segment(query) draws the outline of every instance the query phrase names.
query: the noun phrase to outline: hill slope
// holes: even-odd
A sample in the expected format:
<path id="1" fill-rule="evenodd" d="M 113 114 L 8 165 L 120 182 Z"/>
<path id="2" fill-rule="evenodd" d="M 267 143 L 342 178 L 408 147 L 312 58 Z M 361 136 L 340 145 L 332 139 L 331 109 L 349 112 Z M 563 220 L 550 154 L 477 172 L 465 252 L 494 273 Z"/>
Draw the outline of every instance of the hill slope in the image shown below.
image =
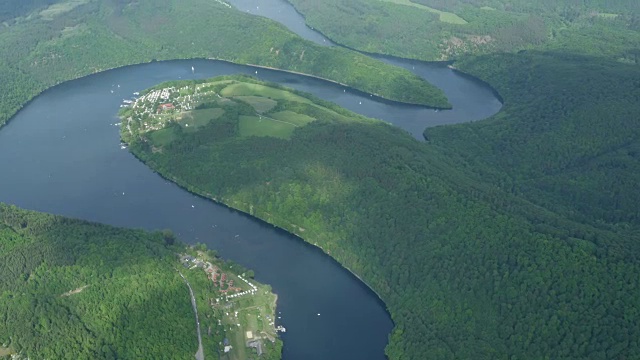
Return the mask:
<path id="1" fill-rule="evenodd" d="M 194 250 L 175 244 L 172 234 L 165 232 L 149 233 L 138 230 L 128 230 L 22 210 L 12 206 L 0 204 L 0 358 L 6 354 L 16 353 L 25 358 L 86 359 L 158 358 L 169 359 L 192 359 L 198 347 L 194 315 L 187 286 L 177 270 L 181 269 L 193 288 L 196 295 L 202 326 L 210 326 L 214 331 L 203 339 L 205 354 L 210 357 L 219 355 L 222 339 L 238 329 L 235 325 L 237 318 L 230 327 L 223 313 L 208 306 L 209 297 L 220 295 L 213 290 L 203 270 L 186 270 L 177 259 L 176 252 L 196 254 Z M 281 343 L 264 342 L 265 359 L 279 359 Z M 232 272 L 221 260 L 211 259 L 216 267 L 225 270 L 230 277 Z M 261 287 L 261 294 L 269 290 Z M 223 321 L 223 326 L 218 326 L 218 320 Z"/>
<path id="2" fill-rule="evenodd" d="M 475 55 L 535 48 L 555 49 L 582 54 L 605 55 L 613 59 L 636 62 L 640 45 L 640 7 L 635 0 L 607 1 L 564 1 L 442 0 L 289 0 L 305 17 L 309 25 L 318 30 L 337 43 L 362 51 L 430 61 L 448 60 L 471 54 Z"/>
<path id="3" fill-rule="evenodd" d="M 0 26 L 0 77 L 0 126 L 29 100 L 45 89 L 58 83 L 115 67 L 158 60 L 186 58 L 217 58 L 243 64 L 248 63 L 306 73 L 321 77 L 394 100 L 446 108 L 450 107 L 443 92 L 407 71 L 342 48 L 326 48 L 301 39 L 282 26 L 270 20 L 246 14 L 215 1 L 197 0 L 180 1 L 175 0 L 107 1 L 69 1 L 66 6 L 55 5 L 46 12 L 36 12 L 25 18 Z"/>
<path id="4" fill-rule="evenodd" d="M 369 283 L 386 302 L 396 324 L 387 353 L 391 359 L 515 358 L 586 358 L 639 357 L 640 347 L 634 340 L 639 334 L 640 281 L 634 275 L 638 270 L 637 234 L 627 229 L 578 222 L 553 208 L 545 208 L 481 175 L 501 172 L 499 168 L 463 157 L 461 148 L 483 147 L 488 140 L 471 138 L 448 145 L 443 134 L 436 145 L 418 143 L 403 131 L 378 121 L 368 120 L 341 110 L 350 118 L 338 120 L 325 116 L 295 129 L 288 139 L 262 134 L 242 136 L 241 113 L 227 113 L 192 131 L 176 131 L 170 143 L 156 144 L 153 129 L 133 139 L 130 149 L 155 170 L 191 190 L 227 204 L 282 227 L 319 246 Z M 561 76 L 545 78 L 550 98 L 564 84 L 579 84 Z M 567 77 L 588 75 L 594 69 L 572 62 L 577 69 Z M 514 82 L 523 82 L 531 75 L 526 71 L 510 71 Z M 617 89 L 594 86 L 591 96 L 604 95 Z M 481 123 L 453 127 L 451 137 Z M 522 111 L 531 110 L 514 98 L 512 105 Z M 489 57 L 475 66 L 492 64 L 497 60 Z M 509 122 L 504 117 L 490 122 Z M 581 142 L 576 136 L 569 141 Z"/>

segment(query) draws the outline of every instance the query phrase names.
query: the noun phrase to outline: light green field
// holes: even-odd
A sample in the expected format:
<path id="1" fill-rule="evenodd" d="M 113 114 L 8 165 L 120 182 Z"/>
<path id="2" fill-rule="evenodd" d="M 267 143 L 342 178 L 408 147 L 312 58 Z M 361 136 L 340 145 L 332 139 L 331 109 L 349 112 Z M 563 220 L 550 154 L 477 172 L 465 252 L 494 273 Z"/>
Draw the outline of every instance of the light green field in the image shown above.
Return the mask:
<path id="1" fill-rule="evenodd" d="M 311 103 L 311 101 L 303 97 L 299 96 L 287 91 L 274 88 L 258 84 L 242 83 L 235 83 L 224 88 L 220 93 L 223 97 L 250 96 L 255 96 L 264 97 L 276 100 L 286 100 L 307 103 Z"/>
<path id="2" fill-rule="evenodd" d="M 0 345 L 0 357 L 10 356 L 11 355 L 15 353 L 11 350 L 12 349 L 1 347 Z"/>
<path id="3" fill-rule="evenodd" d="M 166 128 L 149 133 L 150 138 L 153 144 L 158 146 L 162 146 L 167 145 L 174 141 L 177 138 L 172 128 Z"/>
<path id="4" fill-rule="evenodd" d="M 246 336 L 247 331 L 251 331 L 253 336 L 252 339 L 262 338 L 263 344 L 267 344 L 270 340 L 278 338 L 274 327 L 268 323 L 267 316 L 274 320 L 276 309 L 276 298 L 269 287 L 258 285 L 258 291 L 252 295 L 247 295 L 234 299 L 228 300 L 231 306 L 222 310 L 222 323 L 225 328 L 225 335 L 233 348 L 232 351 L 225 355 L 220 359 L 237 360 L 251 359 L 253 354 L 255 354 L 255 350 L 245 347 L 248 340 Z M 233 279 L 236 284 L 240 285 L 244 283 L 234 274 L 227 273 L 229 279 Z M 248 290 L 244 286 L 242 290 Z"/>
<path id="5" fill-rule="evenodd" d="M 70 1 L 54 4 L 50 6 L 46 9 L 40 12 L 41 17 L 46 20 L 53 20 L 57 16 L 68 12 L 81 5 L 83 5 L 89 2 L 89 0 L 70 0 Z"/>
<path id="6" fill-rule="evenodd" d="M 277 101 L 265 97 L 251 96 L 235 96 L 234 99 L 242 101 L 252 106 L 258 113 L 262 113 L 267 112 L 274 108 L 278 104 Z"/>
<path id="7" fill-rule="evenodd" d="M 614 19 L 618 17 L 619 15 L 620 14 L 610 13 L 597 13 L 598 17 L 600 17 L 610 19 Z"/>
<path id="8" fill-rule="evenodd" d="M 212 108 L 208 109 L 204 109 L 196 110 L 191 111 L 182 118 L 179 123 L 186 131 L 193 132 L 197 131 L 201 127 L 205 126 L 213 120 L 217 119 L 224 114 L 224 110 L 220 108 Z"/>
<path id="9" fill-rule="evenodd" d="M 61 35 L 62 39 L 65 39 L 72 36 L 81 34 L 87 31 L 87 27 L 83 24 L 81 24 L 74 26 L 70 27 L 66 27 L 61 31 Z"/>
<path id="10" fill-rule="evenodd" d="M 278 120 L 271 119 L 264 117 L 260 118 L 256 116 L 240 116 L 239 123 L 239 133 L 241 137 L 260 136 L 268 136 L 285 139 L 289 139 L 297 126 L 294 124 Z"/>
<path id="11" fill-rule="evenodd" d="M 214 90 L 215 87 L 219 85 L 230 84 L 228 83 L 233 83 L 236 81 L 232 80 L 220 80 L 218 81 L 214 81 L 201 84 L 198 85 L 197 88 L 199 91 L 204 92 Z"/>
<path id="12" fill-rule="evenodd" d="M 484 6 L 480 7 L 480 9 L 490 11 L 495 11 L 496 9 L 492 7 L 488 6 Z"/>
<path id="13" fill-rule="evenodd" d="M 270 114 L 271 118 L 293 124 L 299 126 L 303 126 L 315 120 L 315 118 L 302 114 L 287 110 L 283 111 Z"/>
<path id="14" fill-rule="evenodd" d="M 414 3 L 409 0 L 381 0 L 401 5 L 410 6 L 414 7 L 430 12 L 434 13 L 439 15 L 439 21 L 454 24 L 461 24 L 459 25 L 467 24 L 467 21 L 457 15 L 453 13 L 441 11 L 430 7 L 419 4 Z"/>

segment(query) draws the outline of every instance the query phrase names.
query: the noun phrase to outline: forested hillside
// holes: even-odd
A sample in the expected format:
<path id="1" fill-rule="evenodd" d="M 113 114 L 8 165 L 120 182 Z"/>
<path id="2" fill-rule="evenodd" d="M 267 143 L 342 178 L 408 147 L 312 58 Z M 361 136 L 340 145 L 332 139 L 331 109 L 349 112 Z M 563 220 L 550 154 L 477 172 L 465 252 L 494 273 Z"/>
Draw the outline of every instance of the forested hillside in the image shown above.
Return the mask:
<path id="1" fill-rule="evenodd" d="M 59 0 L 22 0 L 20 1 L 8 1 L 0 2 L 0 22 L 9 21 L 21 16 L 27 15 L 31 12 L 38 9 L 43 9 L 57 2 L 62 2 Z"/>
<path id="2" fill-rule="evenodd" d="M 4 123 L 21 106 L 38 93 L 51 86 L 64 81 L 115 67 L 157 60 L 184 58 L 217 58 L 239 63 L 249 63 L 307 73 L 345 84 L 390 99 L 445 108 L 450 107 L 442 92 L 409 72 L 343 48 L 326 48 L 301 39 L 282 26 L 267 19 L 254 17 L 215 1 L 197 0 L 180 1 L 174 0 L 108 1 L 69 1 L 33 13 L 25 19 L 0 25 L 0 97 L 0 124 Z"/>
<path id="3" fill-rule="evenodd" d="M 198 347 L 195 319 L 188 288 L 178 269 L 185 275 L 194 291 L 201 318 L 199 325 L 208 330 L 203 337 L 204 354 L 209 358 L 219 357 L 224 337 L 235 338 L 235 331 L 243 331 L 235 324 L 242 321 L 236 318 L 231 322 L 222 310 L 209 306 L 210 298 L 221 296 L 222 292 L 214 288 L 202 269 L 188 264 L 189 269 L 182 266 L 177 254 L 188 254 L 207 259 L 217 271 L 222 271 L 235 279 L 242 267 L 216 259 L 202 245 L 190 249 L 178 243 L 170 231 L 150 233 L 139 230 L 128 230 L 19 209 L 0 203 L 0 357 L 17 353 L 21 358 L 42 359 L 192 359 Z M 255 283 L 260 288 L 260 295 L 244 301 L 245 306 L 255 308 L 269 304 L 265 314 L 275 317 L 275 298 L 268 287 Z M 274 341 L 263 341 L 263 360 L 280 359 L 281 345 L 273 328 L 264 327 Z M 235 352 L 241 351 L 245 344 L 234 342 Z"/>
<path id="4" fill-rule="evenodd" d="M 617 60 L 636 62 L 640 39 L 638 32 L 640 21 L 640 6 L 637 1 L 627 0 L 613 2 L 596 0 L 590 1 L 514 1 L 492 0 L 459 0 L 455 1 L 427 0 L 289 0 L 306 18 L 309 25 L 322 32 L 336 42 L 358 50 L 423 60 L 448 60 L 471 54 L 480 54 L 536 48 L 557 49 L 584 54 L 606 55 Z"/>
<path id="5" fill-rule="evenodd" d="M 492 83 L 504 98 L 505 104 L 500 114 L 489 120 L 470 124 L 434 128 L 427 131 L 431 143 L 454 151 L 472 165 L 479 176 L 493 181 L 503 189 L 578 221 L 593 224 L 606 228 L 631 226 L 637 230 L 640 223 L 640 195 L 636 190 L 640 183 L 640 68 L 588 57 L 550 53 L 533 52 L 519 55 L 494 55 L 470 59 L 456 63 L 460 68 Z M 626 246 L 640 246 L 636 238 Z"/>
<path id="6" fill-rule="evenodd" d="M 196 130 L 180 131 L 181 126 L 173 125 L 171 142 L 158 143 L 153 130 L 132 141 L 130 149 L 151 167 L 190 190 L 225 203 L 284 228 L 317 245 L 359 275 L 379 293 L 387 305 L 396 324 L 387 353 L 391 359 L 492 359 L 523 358 L 602 359 L 639 357 L 640 292 L 638 234 L 634 223 L 624 226 L 602 226 L 596 221 L 583 221 L 556 208 L 564 203 L 538 204 L 497 180 L 502 169 L 494 163 L 466 155 L 495 141 L 501 147 L 500 138 L 462 136 L 483 124 L 460 125 L 442 132 L 432 144 L 419 143 L 400 130 L 378 121 L 354 121 L 320 118 L 294 130 L 290 138 L 242 135 L 242 113 L 228 111 Z M 628 86 L 610 87 L 606 77 L 616 78 L 617 64 L 604 62 L 594 67 L 569 58 L 544 71 L 539 57 L 522 55 L 517 60 L 532 63 L 544 75 L 546 99 L 559 98 L 565 92 L 575 92 L 574 107 L 600 101 L 603 107 L 614 106 L 607 99 L 627 100 Z M 525 119 L 538 116 L 537 103 L 507 96 L 507 105 Z M 522 158 L 514 156 L 517 161 L 558 168 L 564 166 L 563 158 L 542 153 Z M 525 66 L 521 72 L 515 66 L 496 69 L 496 74 L 509 74 L 509 81 L 524 87 L 532 75 Z M 565 150 L 593 140 L 590 132 L 574 131 L 564 140 Z M 465 64 L 465 68 L 481 69 L 502 59 L 486 58 Z M 615 140 L 629 133 L 622 127 L 611 127 L 605 135 Z M 538 153 L 561 139 L 539 136 Z M 508 123 L 514 113 L 507 112 L 486 123 Z M 589 79 L 593 91 L 587 96 L 580 95 L 585 85 L 580 79 Z M 512 186 L 528 186 L 526 178 L 513 176 Z M 622 177 L 630 188 L 639 186 L 635 177 Z M 611 191 L 627 191 L 627 187 L 611 182 Z M 521 137 L 508 140 L 526 148 Z M 557 195 L 550 191 L 539 198 L 550 199 Z M 557 76 L 569 66 L 575 70 Z M 544 61 L 555 61 L 552 54 Z M 559 117 L 557 126 L 566 123 Z"/>
<path id="7" fill-rule="evenodd" d="M 162 235 L 115 228 L 26 211 L 0 204 L 0 315 L 0 345 L 8 345 L 11 350 L 30 358 L 108 359 L 149 357 L 162 358 L 192 358 L 198 345 L 188 290 L 175 269 L 179 264 L 173 252 L 179 248 L 167 246 Z"/>

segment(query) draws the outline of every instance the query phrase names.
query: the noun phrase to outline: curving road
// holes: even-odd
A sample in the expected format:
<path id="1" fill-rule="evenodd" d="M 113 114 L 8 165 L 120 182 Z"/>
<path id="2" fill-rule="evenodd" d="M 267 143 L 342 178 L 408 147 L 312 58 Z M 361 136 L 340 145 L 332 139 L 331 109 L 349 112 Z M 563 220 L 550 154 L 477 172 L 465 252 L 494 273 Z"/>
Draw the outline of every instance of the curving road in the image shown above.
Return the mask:
<path id="1" fill-rule="evenodd" d="M 196 360 L 204 360 L 204 355 L 202 342 L 201 331 L 198 313 L 196 301 L 193 290 L 188 281 L 181 272 L 178 271 L 180 275 L 183 279 L 187 285 L 190 293 L 192 305 L 195 315 L 196 324 L 198 341 L 199 346 L 197 351 L 195 355 Z"/>

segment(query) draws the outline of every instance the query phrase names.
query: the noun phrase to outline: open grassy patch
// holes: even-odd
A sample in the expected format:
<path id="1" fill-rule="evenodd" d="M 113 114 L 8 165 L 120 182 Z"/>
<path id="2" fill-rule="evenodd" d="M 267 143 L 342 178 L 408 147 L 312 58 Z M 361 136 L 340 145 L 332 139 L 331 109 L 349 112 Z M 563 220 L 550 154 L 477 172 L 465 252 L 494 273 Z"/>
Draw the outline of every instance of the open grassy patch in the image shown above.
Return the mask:
<path id="1" fill-rule="evenodd" d="M 200 109 L 191 111 L 182 118 L 178 123 L 187 131 L 196 131 L 200 128 L 208 124 L 213 120 L 217 119 L 223 115 L 225 111 L 220 108 L 210 108 L 206 109 Z"/>
<path id="2" fill-rule="evenodd" d="M 278 104 L 277 101 L 268 98 L 255 96 L 238 96 L 233 99 L 236 99 L 246 103 L 253 107 L 257 112 L 262 113 L 267 112 L 274 108 Z"/>
<path id="3" fill-rule="evenodd" d="M 598 13 L 597 16 L 603 18 L 610 19 L 614 19 L 618 17 L 619 15 L 620 14 L 610 13 Z"/>
<path id="4" fill-rule="evenodd" d="M 161 146 L 168 145 L 176 139 L 176 134 L 172 128 L 166 128 L 164 129 L 158 130 L 150 133 L 149 135 L 150 139 L 154 145 Z"/>
<path id="5" fill-rule="evenodd" d="M 311 101 L 303 97 L 294 94 L 285 90 L 282 90 L 271 87 L 258 84 L 245 83 L 239 82 L 241 83 L 235 83 L 224 88 L 220 93 L 223 97 L 253 96 L 265 97 L 276 100 L 286 100 L 307 103 L 311 103 Z"/>
<path id="6" fill-rule="evenodd" d="M 0 358 L 2 357 L 9 356 L 15 353 L 14 352 L 14 351 L 9 348 L 5 348 L 0 346 Z"/>
<path id="7" fill-rule="evenodd" d="M 267 118 L 268 117 L 246 116 L 240 116 L 239 123 L 239 133 L 241 137 L 260 136 L 268 136 L 286 139 L 290 138 L 294 130 L 297 126 L 291 123 L 285 122 L 280 120 Z"/>
<path id="8" fill-rule="evenodd" d="M 285 110 L 286 111 L 277 112 L 269 115 L 271 118 L 293 124 L 299 126 L 303 126 L 317 119 L 307 115 L 294 112 L 293 111 Z"/>
<path id="9" fill-rule="evenodd" d="M 441 11 L 430 7 L 419 4 L 414 3 L 409 0 L 382 0 L 397 4 L 402 5 L 415 7 L 426 11 L 434 13 L 439 15 L 439 20 L 442 22 L 462 25 L 467 24 L 467 21 L 462 18 L 454 13 Z"/>
<path id="10" fill-rule="evenodd" d="M 57 16 L 68 12 L 81 5 L 87 4 L 90 0 L 68 0 L 70 1 L 54 4 L 50 6 L 46 9 L 40 12 L 41 17 L 46 20 L 53 20 Z"/>

